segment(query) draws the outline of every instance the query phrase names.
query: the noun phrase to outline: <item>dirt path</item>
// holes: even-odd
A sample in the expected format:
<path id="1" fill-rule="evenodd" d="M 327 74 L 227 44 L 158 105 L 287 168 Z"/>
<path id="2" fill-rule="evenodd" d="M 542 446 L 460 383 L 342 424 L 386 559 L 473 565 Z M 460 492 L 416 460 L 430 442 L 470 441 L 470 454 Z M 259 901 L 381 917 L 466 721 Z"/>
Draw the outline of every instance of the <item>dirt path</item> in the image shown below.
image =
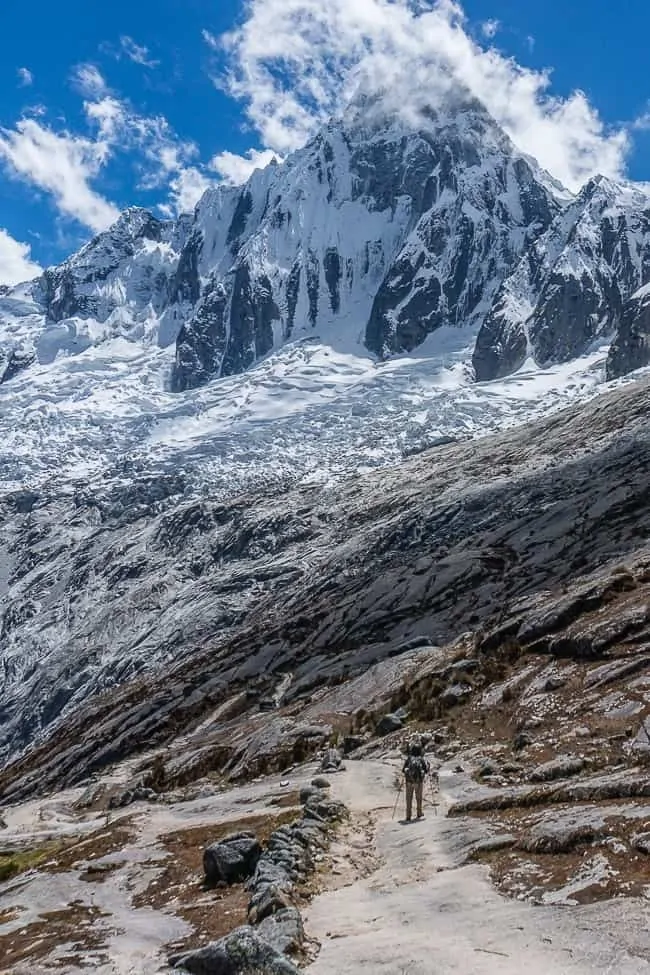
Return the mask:
<path id="1" fill-rule="evenodd" d="M 454 776 L 441 773 L 442 806 L 438 817 L 429 803 L 426 820 L 406 826 L 391 820 L 395 766 L 387 761 L 349 762 L 347 771 L 332 778 L 333 793 L 358 814 L 371 812 L 377 823 L 374 852 L 382 864 L 375 873 L 344 888 L 318 896 L 305 914 L 308 931 L 322 943 L 321 954 L 309 970 L 312 975 L 356 975 L 360 972 L 389 975 L 452 975 L 520 975 L 525 966 L 526 975 L 592 975 L 599 972 L 626 975 L 650 973 L 649 905 L 644 901 L 620 900 L 582 908 L 538 907 L 503 898 L 492 888 L 482 868 L 472 865 L 460 866 L 459 849 L 465 827 L 461 820 L 446 820 L 443 805 L 454 785 Z"/>

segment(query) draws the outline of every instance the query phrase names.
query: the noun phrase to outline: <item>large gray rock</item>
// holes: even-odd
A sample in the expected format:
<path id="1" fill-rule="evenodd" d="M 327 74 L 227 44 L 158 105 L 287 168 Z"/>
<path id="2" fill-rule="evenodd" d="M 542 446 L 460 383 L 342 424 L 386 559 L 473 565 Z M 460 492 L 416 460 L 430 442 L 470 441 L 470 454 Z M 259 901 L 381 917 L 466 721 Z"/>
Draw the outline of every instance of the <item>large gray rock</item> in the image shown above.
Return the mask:
<path id="1" fill-rule="evenodd" d="M 300 912 L 297 908 L 290 907 L 278 911 L 265 918 L 256 928 L 257 934 L 277 951 L 283 954 L 297 954 L 303 946 L 305 939 L 305 933 L 302 918 Z"/>
<path id="2" fill-rule="evenodd" d="M 289 891 L 289 880 L 286 887 L 274 884 L 267 884 L 254 893 L 249 905 L 248 914 L 250 923 L 256 925 L 275 914 L 289 909 L 293 906 L 291 895 Z"/>
<path id="3" fill-rule="evenodd" d="M 442 705 L 446 707 L 453 707 L 467 700 L 472 695 L 472 687 L 468 684 L 460 683 L 452 685 L 444 690 L 441 694 L 439 699 Z"/>
<path id="4" fill-rule="evenodd" d="M 576 756 L 561 756 L 543 764 L 532 770 L 528 777 L 530 782 L 543 782 L 572 777 L 583 771 L 585 767 L 585 760 Z"/>
<path id="5" fill-rule="evenodd" d="M 172 966 L 185 970 L 195 975 L 300 975 L 299 970 L 275 948 L 248 925 L 237 929 L 227 936 L 198 950 L 171 956 L 169 961 Z"/>
<path id="6" fill-rule="evenodd" d="M 8 382 L 20 372 L 26 369 L 36 361 L 36 351 L 32 348 L 13 347 L 4 349 L 0 348 L 0 384 Z"/>
<path id="7" fill-rule="evenodd" d="M 227 837 L 223 840 L 206 848 L 203 855 L 203 864 L 206 878 L 209 883 L 223 882 L 230 884 L 246 879 L 253 874 L 262 852 L 261 846 L 253 833 L 247 832 L 240 832 Z"/>
<path id="8" fill-rule="evenodd" d="M 322 758 L 320 765 L 320 771 L 325 772 L 333 772 L 340 771 L 343 769 L 342 754 L 335 748 L 328 748 Z"/>
<path id="9" fill-rule="evenodd" d="M 646 832 L 642 833 L 638 833 L 632 836 L 631 841 L 632 847 L 645 855 L 650 855 L 650 833 Z"/>
<path id="10" fill-rule="evenodd" d="M 378 723 L 376 727 L 377 734 L 386 735 L 402 729 L 404 726 L 404 720 L 400 715 L 391 713 L 383 716 Z"/>

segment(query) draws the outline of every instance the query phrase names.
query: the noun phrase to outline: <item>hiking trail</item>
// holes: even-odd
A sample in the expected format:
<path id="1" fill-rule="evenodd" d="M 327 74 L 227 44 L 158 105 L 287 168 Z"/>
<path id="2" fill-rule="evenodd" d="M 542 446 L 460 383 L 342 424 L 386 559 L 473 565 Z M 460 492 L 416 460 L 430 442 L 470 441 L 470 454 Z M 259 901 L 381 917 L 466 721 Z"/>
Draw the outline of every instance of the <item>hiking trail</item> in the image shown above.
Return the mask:
<path id="1" fill-rule="evenodd" d="M 403 792 L 395 819 L 391 821 L 398 761 L 384 760 L 350 761 L 342 774 L 332 777 L 332 795 L 345 802 L 357 822 L 369 815 L 375 825 L 373 853 L 380 863 L 377 870 L 343 887 L 319 895 L 305 912 L 307 931 L 322 943 L 318 958 L 309 968 L 310 975 L 355 975 L 363 971 L 393 975 L 426 975 L 460 973 L 475 975 L 521 975 L 523 963 L 528 975 L 592 975 L 597 972 L 637 975 L 650 971 L 650 938 L 644 918 L 644 904 L 629 900 L 610 901 L 583 907 L 535 906 L 501 896 L 491 885 L 483 867 L 463 863 L 471 838 L 471 820 L 445 817 L 445 808 L 462 778 L 443 766 L 440 776 L 440 806 L 435 816 L 430 791 L 425 802 L 425 820 L 408 824 L 398 822 L 404 812 Z"/>

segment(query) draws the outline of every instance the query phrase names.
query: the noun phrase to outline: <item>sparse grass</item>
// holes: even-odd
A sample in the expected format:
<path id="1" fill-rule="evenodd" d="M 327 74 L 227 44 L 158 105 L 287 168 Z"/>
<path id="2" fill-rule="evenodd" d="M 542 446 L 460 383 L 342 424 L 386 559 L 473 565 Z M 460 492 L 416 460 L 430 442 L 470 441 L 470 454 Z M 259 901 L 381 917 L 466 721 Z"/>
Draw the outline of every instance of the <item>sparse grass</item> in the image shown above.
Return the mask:
<path id="1" fill-rule="evenodd" d="M 38 848 L 8 853 L 0 853 L 0 882 L 8 880 L 15 876 L 41 865 L 60 848 L 60 844 L 52 843 Z"/>

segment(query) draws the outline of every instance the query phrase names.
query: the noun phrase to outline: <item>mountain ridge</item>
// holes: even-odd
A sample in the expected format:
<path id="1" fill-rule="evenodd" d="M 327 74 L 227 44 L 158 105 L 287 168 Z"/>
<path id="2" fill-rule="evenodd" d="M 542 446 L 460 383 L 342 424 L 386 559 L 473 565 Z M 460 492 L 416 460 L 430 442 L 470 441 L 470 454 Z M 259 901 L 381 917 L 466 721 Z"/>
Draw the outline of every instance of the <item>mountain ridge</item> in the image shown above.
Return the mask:
<path id="1" fill-rule="evenodd" d="M 193 212 L 170 222 L 137 207 L 127 208 L 114 225 L 58 266 L 46 270 L 33 284 L 8 290 L 0 307 L 0 382 L 9 382 L 20 370 L 60 353 L 73 354 L 114 335 L 176 349 L 169 387 L 177 393 L 246 369 L 291 340 L 317 335 L 325 340 L 339 334 L 381 358 L 411 352 L 440 327 L 464 327 L 479 334 L 472 362 L 479 382 L 512 373 L 531 355 L 539 365 L 576 357 L 598 336 L 616 337 L 622 303 L 650 280 L 648 232 L 650 207 L 649 186 L 594 178 L 573 198 L 515 146 L 480 103 L 459 93 L 451 110 L 424 112 L 408 123 L 398 115 L 382 115 L 375 103 L 361 100 L 286 160 L 258 170 L 240 187 L 221 185 L 207 190 Z M 15 299 L 32 302 L 31 309 L 12 318 L 6 308 Z M 578 301 L 577 321 L 562 313 L 563 304 Z M 587 263 L 590 286 L 577 280 L 575 268 Z M 625 254 L 623 222 L 636 237 Z M 542 265 L 547 265 L 547 291 L 538 288 Z M 561 238 L 560 253 L 552 269 L 548 257 Z"/>

